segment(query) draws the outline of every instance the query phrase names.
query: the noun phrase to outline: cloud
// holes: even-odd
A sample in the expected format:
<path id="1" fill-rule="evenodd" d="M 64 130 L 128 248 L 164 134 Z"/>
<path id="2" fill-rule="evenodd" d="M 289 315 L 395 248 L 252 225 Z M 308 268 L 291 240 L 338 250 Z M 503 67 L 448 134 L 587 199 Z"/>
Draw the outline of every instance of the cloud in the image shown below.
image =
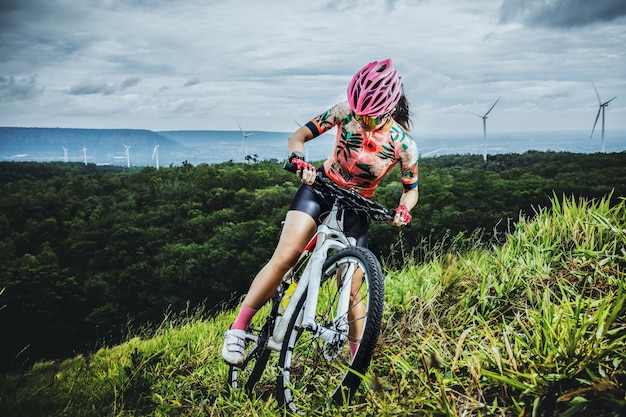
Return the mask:
<path id="1" fill-rule="evenodd" d="M 121 84 L 121 88 L 124 89 L 132 87 L 138 84 L 141 80 L 141 78 L 139 77 L 132 77 L 125 79 Z"/>
<path id="2" fill-rule="evenodd" d="M 503 0 L 500 11 L 500 20 L 504 23 L 514 21 L 519 21 L 530 26 L 569 28 L 588 25 L 599 22 L 608 22 L 626 16 L 626 1 L 620 0 Z"/>
<path id="3" fill-rule="evenodd" d="M 0 76 L 0 95 L 4 100 L 17 101 L 32 99 L 43 92 L 43 89 L 38 85 L 37 76 L 33 75 L 28 77 L 18 78 L 11 76 L 8 77 Z"/>
<path id="4" fill-rule="evenodd" d="M 111 95 L 119 91 L 130 88 L 140 83 L 141 78 L 136 76 L 127 78 L 120 83 L 119 87 L 103 83 L 98 83 L 86 82 L 73 86 L 66 91 L 67 94 L 79 96 L 82 95 L 93 95 L 97 94 L 106 95 Z"/>
<path id="5" fill-rule="evenodd" d="M 2 0 L 0 3 L 0 34 L 8 29 L 19 25 L 20 20 L 26 15 L 30 14 L 36 11 L 37 6 L 33 0 Z M 47 8 L 45 2 L 37 13 L 45 12 Z"/>
<path id="6" fill-rule="evenodd" d="M 115 93 L 115 88 L 106 84 L 100 84 L 84 83 L 70 88 L 67 93 L 71 95 L 87 95 L 98 94 L 109 95 Z"/>
<path id="7" fill-rule="evenodd" d="M 486 111 L 500 95 L 504 97 L 493 112 L 492 128 L 511 129 L 585 125 L 579 115 L 566 123 L 546 117 L 542 127 L 525 121 L 526 109 L 542 108 L 546 114 L 566 114 L 568 109 L 597 114 L 592 79 L 603 95 L 625 97 L 626 17 L 622 3 L 605 0 L 476 0 L 469 2 L 440 2 L 429 0 L 363 0 L 356 5 L 349 0 L 324 0 L 320 2 L 293 2 L 242 0 L 237 5 L 216 0 L 0 0 L 0 76 L 0 124 L 85 127 L 115 126 L 163 130 L 212 128 L 237 130 L 237 120 L 250 130 L 292 130 L 294 119 L 302 123 L 345 97 L 345 89 L 354 72 L 374 59 L 392 58 L 403 78 L 417 121 L 415 128 L 427 131 L 475 129 L 476 117 L 471 114 Z M 610 105 L 612 114 L 626 111 L 620 98 Z M 623 118 L 612 116 L 612 125 L 626 126 Z M 274 23 L 279 14 L 281 25 Z"/>
<path id="8" fill-rule="evenodd" d="M 198 79 L 192 79 L 190 80 L 189 80 L 184 83 L 184 87 L 187 87 L 199 84 L 202 82 Z"/>

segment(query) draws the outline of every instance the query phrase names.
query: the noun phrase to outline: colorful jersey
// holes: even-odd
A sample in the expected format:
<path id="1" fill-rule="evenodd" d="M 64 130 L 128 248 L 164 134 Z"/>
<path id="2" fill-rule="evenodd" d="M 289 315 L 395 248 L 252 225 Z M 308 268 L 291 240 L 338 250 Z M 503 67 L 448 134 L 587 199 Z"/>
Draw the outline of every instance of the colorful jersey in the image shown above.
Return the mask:
<path id="1" fill-rule="evenodd" d="M 405 189 L 412 189 L 417 187 L 418 181 L 418 151 L 416 143 L 407 131 L 397 123 L 390 123 L 380 130 L 368 131 L 363 129 L 358 121 L 354 119 L 348 103 L 344 102 L 336 105 L 307 124 L 315 137 L 325 133 L 337 125 L 337 132 L 334 150 L 331 155 L 324 163 L 324 168 L 326 175 L 338 184 L 347 188 L 354 188 L 362 195 L 368 198 L 372 196 L 379 182 L 393 166 L 400 162 L 402 181 Z"/>

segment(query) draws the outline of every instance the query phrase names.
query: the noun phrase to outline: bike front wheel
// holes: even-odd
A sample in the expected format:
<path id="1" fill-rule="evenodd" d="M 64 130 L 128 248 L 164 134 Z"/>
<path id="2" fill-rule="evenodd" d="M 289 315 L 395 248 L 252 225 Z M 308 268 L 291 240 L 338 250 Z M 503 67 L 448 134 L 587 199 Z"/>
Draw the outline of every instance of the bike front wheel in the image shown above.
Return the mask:
<path id="1" fill-rule="evenodd" d="M 380 264 L 371 251 L 360 247 L 347 247 L 328 258 L 323 267 L 315 318 L 318 328 L 314 331 L 305 330 L 301 327 L 302 313 L 306 297 L 300 298 L 296 314 L 291 317 L 281 351 L 278 366 L 280 370 L 277 380 L 278 401 L 292 412 L 322 404 L 330 399 L 337 403 L 349 402 L 359 386 L 363 375 L 367 371 L 377 343 L 382 317 L 384 297 L 383 273 Z M 339 294 L 348 287 L 350 300 L 347 311 L 340 311 Z M 350 340 L 354 344 L 351 351 Z"/>

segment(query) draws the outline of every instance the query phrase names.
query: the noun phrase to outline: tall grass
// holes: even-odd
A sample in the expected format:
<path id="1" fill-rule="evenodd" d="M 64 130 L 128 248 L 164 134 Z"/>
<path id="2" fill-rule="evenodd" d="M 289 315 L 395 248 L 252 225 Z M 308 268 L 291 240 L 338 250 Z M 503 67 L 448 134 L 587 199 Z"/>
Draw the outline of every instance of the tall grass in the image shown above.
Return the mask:
<path id="1" fill-rule="evenodd" d="M 531 219 L 522 218 L 503 244 L 443 250 L 443 244 L 419 249 L 400 270 L 387 270 L 385 317 L 377 352 L 362 388 L 351 405 L 312 404 L 307 415 L 356 415 L 379 416 L 412 415 L 439 416 L 615 416 L 626 415 L 626 291 L 624 287 L 626 259 L 626 208 L 624 200 L 612 207 L 607 200 L 592 201 L 554 198 L 551 211 L 541 210 Z M 233 319 L 233 310 L 209 318 L 192 314 L 167 320 L 153 333 L 132 339 L 121 345 L 61 362 L 42 362 L 25 372 L 3 376 L 0 388 L 0 414 L 8 416 L 280 416 L 274 397 L 264 390 L 248 395 L 230 392 L 225 386 L 226 368 L 220 357 L 222 335 Z"/>

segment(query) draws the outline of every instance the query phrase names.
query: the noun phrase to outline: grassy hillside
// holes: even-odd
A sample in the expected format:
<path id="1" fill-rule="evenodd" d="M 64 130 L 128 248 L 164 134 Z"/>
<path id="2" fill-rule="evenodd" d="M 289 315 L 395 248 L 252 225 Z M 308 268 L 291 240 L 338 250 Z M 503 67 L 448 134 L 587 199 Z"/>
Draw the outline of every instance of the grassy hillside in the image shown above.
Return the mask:
<path id="1" fill-rule="evenodd" d="M 379 345 L 367 380 L 352 405 L 340 407 L 326 404 L 313 404 L 309 416 L 355 415 L 384 416 L 398 415 L 609 416 L 626 415 L 626 272 L 626 207 L 624 198 L 613 208 L 605 201 L 554 200 L 551 212 L 542 212 L 531 221 L 521 220 L 517 230 L 499 246 L 477 246 L 448 254 L 430 246 L 428 260 L 418 264 L 409 253 L 402 271 L 387 270 L 385 316 Z M 229 392 L 225 388 L 226 367 L 220 357 L 222 335 L 235 314 L 229 310 L 209 320 L 198 313 L 168 318 L 155 333 L 130 339 L 124 344 L 61 362 L 41 362 L 26 372 L 3 376 L 0 382 L 0 416 L 274 416 L 280 413 L 271 394 L 272 380 L 265 382 L 252 397 Z"/>

